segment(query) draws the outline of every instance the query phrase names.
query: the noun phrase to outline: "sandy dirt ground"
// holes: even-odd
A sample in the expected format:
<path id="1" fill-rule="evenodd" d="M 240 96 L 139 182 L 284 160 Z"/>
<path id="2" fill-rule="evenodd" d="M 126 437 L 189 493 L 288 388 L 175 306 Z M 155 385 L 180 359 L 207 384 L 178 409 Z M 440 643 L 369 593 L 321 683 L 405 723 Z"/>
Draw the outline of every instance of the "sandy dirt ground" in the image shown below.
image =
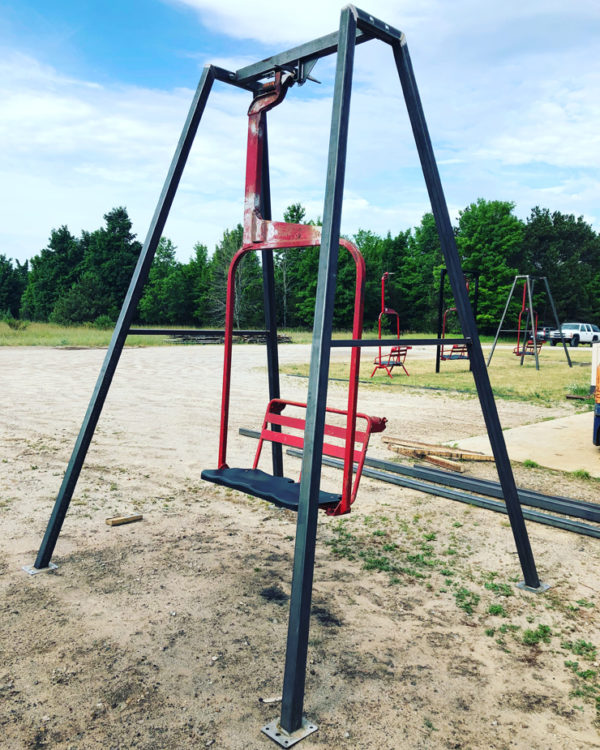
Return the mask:
<path id="1" fill-rule="evenodd" d="M 0 723 L 3 748 L 95 749 L 276 748 L 259 728 L 277 717 L 282 680 L 296 515 L 200 480 L 200 470 L 216 466 L 222 352 L 219 346 L 125 349 L 54 556 L 58 570 L 30 577 L 20 569 L 34 559 L 105 352 L 100 350 L 0 349 L 0 518 Z M 527 594 L 514 587 L 521 576 L 510 528 L 504 516 L 364 478 L 353 513 L 343 519 L 320 517 L 304 714 L 320 728 L 300 748 L 599 748 L 597 713 L 599 625 L 598 540 L 530 523 L 528 528 L 540 576 L 553 587 L 544 595 Z M 359 410 L 389 419 L 388 433 L 431 442 L 457 441 L 485 432 L 477 399 L 409 389 L 391 395 L 373 386 L 361 389 Z M 240 426 L 258 429 L 267 400 L 264 348 L 238 345 L 234 357 L 230 465 L 250 466 L 256 443 L 236 434 Z M 598 483 L 544 470 L 515 467 L 518 484 L 580 499 L 597 500 Z M 570 404 L 551 409 L 499 401 L 503 428 L 572 414 Z M 282 395 L 302 401 L 306 380 L 283 375 Z M 308 346 L 281 346 L 282 364 L 308 360 Z M 107 516 L 143 512 L 143 522 L 119 527 L 106 526 Z M 329 402 L 344 408 L 345 391 L 341 383 L 331 383 Z M 336 491 L 341 476 L 327 469 L 322 486 Z M 469 466 L 469 473 L 493 477 L 493 469 L 484 464 Z M 390 458 L 377 434 L 369 454 Z M 288 457 L 285 474 L 297 477 L 299 461 Z"/>

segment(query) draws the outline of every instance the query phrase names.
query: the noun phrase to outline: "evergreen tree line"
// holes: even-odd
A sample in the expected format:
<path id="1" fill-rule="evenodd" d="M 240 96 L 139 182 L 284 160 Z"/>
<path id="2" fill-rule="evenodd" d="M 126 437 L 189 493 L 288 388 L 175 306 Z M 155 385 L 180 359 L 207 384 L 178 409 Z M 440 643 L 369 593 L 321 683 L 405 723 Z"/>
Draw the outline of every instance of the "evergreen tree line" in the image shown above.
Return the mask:
<path id="1" fill-rule="evenodd" d="M 580 217 L 535 207 L 525 222 L 514 215 L 512 202 L 478 200 L 461 212 L 454 232 L 466 277 L 480 274 L 478 324 L 481 332 L 490 333 L 496 330 L 515 274 L 547 276 L 560 319 L 600 322 L 600 236 Z M 65 225 L 52 231 L 47 247 L 23 265 L 0 254 L 0 313 L 10 317 L 67 324 L 91 323 L 108 327 L 116 320 L 141 248 L 125 208 L 120 207 L 105 214 L 105 227 L 74 237 Z M 352 239 L 363 253 L 367 268 L 365 328 L 375 329 L 380 309 L 380 278 L 385 271 L 393 272 L 386 289 L 386 305 L 399 312 L 402 330 L 429 331 L 436 330 L 440 271 L 444 264 L 433 216 L 427 212 L 418 227 L 383 237 L 362 229 Z M 161 239 L 138 310 L 138 323 L 160 325 L 222 326 L 224 318 L 227 271 L 232 256 L 242 244 L 242 226 L 226 230 L 210 259 L 207 246 L 197 243 L 187 264 L 177 260 L 175 247 L 167 237 Z M 278 326 L 288 328 L 311 328 L 314 313 L 319 247 L 274 251 Z M 235 325 L 242 328 L 264 327 L 260 254 L 250 252 L 242 259 L 236 279 Z M 334 328 L 349 329 L 352 321 L 355 279 L 355 265 L 346 249 L 340 248 L 334 320 Z M 539 286 L 534 302 L 541 323 L 553 324 L 550 306 Z M 296 203 L 286 210 L 284 220 L 303 224 L 306 210 Z M 509 315 L 516 317 L 521 302 L 516 298 Z M 452 295 L 446 288 L 445 306 L 452 306 Z"/>

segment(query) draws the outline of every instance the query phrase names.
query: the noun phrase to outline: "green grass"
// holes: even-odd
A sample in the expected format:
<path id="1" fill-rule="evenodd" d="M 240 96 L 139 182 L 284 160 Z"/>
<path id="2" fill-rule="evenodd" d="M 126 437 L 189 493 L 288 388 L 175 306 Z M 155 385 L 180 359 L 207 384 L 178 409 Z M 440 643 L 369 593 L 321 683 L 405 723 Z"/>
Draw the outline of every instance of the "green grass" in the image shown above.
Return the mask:
<path id="1" fill-rule="evenodd" d="M 593 644 L 582 639 L 580 639 L 573 642 L 569 641 L 564 641 L 561 643 L 561 647 L 566 650 L 571 651 L 573 654 L 581 656 L 590 661 L 596 660 L 597 650 Z"/>
<path id="2" fill-rule="evenodd" d="M 585 384 L 581 384 L 580 382 L 573 382 L 567 385 L 567 391 L 569 394 L 587 397 L 590 395 L 589 390 L 589 382 Z"/>
<path id="3" fill-rule="evenodd" d="M 490 377 L 495 396 L 501 398 L 526 401 L 550 406 L 557 402 L 563 402 L 567 393 L 587 393 L 589 389 L 589 370 L 585 367 L 568 368 L 561 348 L 544 347 L 540 356 L 540 370 L 536 371 L 534 364 L 528 360 L 522 368 L 508 349 L 497 349 L 489 369 Z M 464 361 L 443 362 L 439 375 L 435 373 L 433 354 L 427 360 L 407 357 L 406 364 L 411 376 L 407 378 L 401 371 L 391 379 L 381 370 L 370 380 L 372 358 L 376 350 L 363 350 L 362 380 L 370 387 L 392 389 L 421 387 L 476 395 L 473 377 Z M 87 325 L 65 327 L 49 323 L 28 323 L 23 327 L 10 327 L 6 321 L 0 321 L 0 346 L 107 347 L 112 335 L 112 329 L 98 329 Z M 163 346 L 167 344 L 166 336 L 129 336 L 127 346 Z M 312 339 L 312 331 L 284 330 L 279 332 L 290 336 L 293 343 L 308 344 Z M 348 378 L 349 365 L 333 361 L 330 368 L 330 378 Z M 301 362 L 282 368 L 287 374 L 308 375 L 308 362 Z M 590 351 L 578 349 L 569 352 L 575 364 L 587 364 L 590 360 Z M 350 338 L 351 334 L 345 330 L 333 333 L 333 339 Z M 412 334 L 406 337 L 432 338 L 433 334 Z M 372 332 L 366 332 L 365 336 L 372 337 Z M 580 406 L 585 402 L 577 402 Z"/>
<path id="4" fill-rule="evenodd" d="M 501 596 L 506 596 L 504 597 L 512 596 L 513 592 L 511 586 L 508 584 L 502 583 L 498 583 L 491 581 L 489 581 L 484 584 L 485 588 Z"/>
<path id="5" fill-rule="evenodd" d="M 111 339 L 113 328 L 99 329 L 90 324 L 67 326 L 49 323 L 22 321 L 11 321 L 11 325 L 6 320 L 0 320 L 0 346 L 34 346 L 107 347 Z M 168 344 L 165 336 L 128 336 L 127 346 L 162 346 Z M 312 340 L 312 331 L 292 329 L 280 329 L 278 333 L 291 337 L 293 344 L 310 344 Z M 194 326 L 158 324 L 154 325 L 135 325 L 136 328 L 162 328 L 193 329 Z M 341 331 L 333 333 L 333 338 L 349 338 L 352 334 Z M 219 326 L 195 326 L 203 328 L 219 330 Z"/>
<path id="6" fill-rule="evenodd" d="M 517 358 L 508 349 L 497 349 L 488 370 L 494 394 L 498 398 L 520 401 L 547 406 L 566 403 L 565 396 L 574 390 L 589 391 L 589 368 L 582 366 L 568 367 L 562 348 L 547 348 L 540 354 L 540 370 L 536 371 L 534 363 L 528 361 L 521 367 Z M 407 356 L 406 366 L 410 374 L 408 379 L 400 369 L 395 369 L 391 380 L 382 369 L 370 378 L 373 358 L 377 350 L 363 350 L 361 374 L 361 383 L 368 387 L 395 391 L 418 388 L 432 389 L 466 394 L 476 396 L 476 391 L 473 376 L 464 361 L 442 362 L 440 373 L 435 373 L 434 356 L 425 359 Z M 349 364 L 333 360 L 330 366 L 329 377 L 346 380 L 349 374 Z M 591 359 L 590 350 L 579 350 L 570 351 L 571 360 L 576 364 L 586 365 Z M 284 370 L 287 374 L 308 376 L 308 364 L 304 362 L 285 366 Z M 572 402 L 580 407 L 589 408 L 588 402 Z M 490 351 L 484 349 L 484 357 Z"/>
<path id="7" fill-rule="evenodd" d="M 576 604 L 580 606 L 580 607 L 589 608 L 594 608 L 596 604 L 585 599 L 581 599 L 576 601 Z"/>
<path id="8" fill-rule="evenodd" d="M 586 479 L 588 480 L 592 478 L 590 474 L 587 470 L 581 469 L 579 469 L 572 472 L 571 471 L 572 476 L 579 479 Z"/>
<path id="9" fill-rule="evenodd" d="M 0 322 L 0 346 L 23 346 L 70 347 L 101 348 L 109 345 L 112 334 L 112 329 L 98 329 L 91 326 L 63 326 L 47 323 L 31 322 L 26 327 L 19 330 L 14 329 L 4 322 Z M 165 345 L 165 336 L 129 336 L 127 340 L 127 346 L 148 346 Z"/>
<path id="10" fill-rule="evenodd" d="M 479 629 L 479 636 L 486 638 L 486 648 L 513 655 L 522 670 L 523 662 L 535 667 L 539 658 L 555 661 L 557 666 L 568 670 L 570 685 L 569 698 L 579 703 L 594 706 L 594 724 L 600 728 L 600 671 L 595 663 L 599 652 L 593 642 L 581 638 L 571 641 L 565 639 L 572 633 L 572 619 L 579 617 L 581 628 L 589 623 L 596 603 L 583 597 L 573 601 L 563 600 L 558 592 L 548 592 L 540 599 L 525 595 L 515 590 L 512 584 L 521 578 L 494 571 L 472 568 L 462 554 L 469 547 L 451 522 L 432 528 L 432 517 L 423 509 L 407 522 L 405 514 L 386 510 L 386 516 L 378 516 L 377 510 L 368 515 L 341 519 L 326 528 L 325 543 L 335 557 L 354 561 L 371 575 L 386 577 L 390 585 L 405 587 L 410 597 L 419 597 L 419 589 L 426 605 L 432 596 L 453 604 L 469 616 L 469 626 Z M 552 610 L 552 624 L 539 623 L 539 608 Z M 527 626 L 511 623 L 509 619 L 516 608 L 527 622 Z M 461 612 L 454 615 L 464 619 Z M 582 705 L 573 706 L 584 711 Z M 449 550 L 456 554 L 447 556 Z"/>

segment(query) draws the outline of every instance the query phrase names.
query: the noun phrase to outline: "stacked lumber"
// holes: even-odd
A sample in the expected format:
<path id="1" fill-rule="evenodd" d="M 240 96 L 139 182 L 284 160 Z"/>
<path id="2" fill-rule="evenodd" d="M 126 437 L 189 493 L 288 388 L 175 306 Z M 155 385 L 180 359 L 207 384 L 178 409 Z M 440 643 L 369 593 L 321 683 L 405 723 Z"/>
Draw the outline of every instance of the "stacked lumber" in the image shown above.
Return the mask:
<path id="1" fill-rule="evenodd" d="M 382 440 L 389 450 L 401 455 L 423 460 L 429 463 L 448 469 L 462 473 L 465 471 L 465 466 L 458 461 L 494 461 L 493 457 L 479 452 L 403 439 L 390 436 L 382 436 Z"/>
<path id="2" fill-rule="evenodd" d="M 177 344 L 221 344 L 224 342 L 224 338 L 222 334 L 218 332 L 214 334 L 197 334 L 192 332 L 188 334 L 175 334 L 166 340 L 167 342 Z"/>
<path id="3" fill-rule="evenodd" d="M 267 339 L 266 335 L 262 334 L 246 334 L 234 336 L 234 341 L 242 343 L 266 343 Z M 292 341 L 291 337 L 283 334 L 277 334 L 277 343 L 291 343 Z"/>

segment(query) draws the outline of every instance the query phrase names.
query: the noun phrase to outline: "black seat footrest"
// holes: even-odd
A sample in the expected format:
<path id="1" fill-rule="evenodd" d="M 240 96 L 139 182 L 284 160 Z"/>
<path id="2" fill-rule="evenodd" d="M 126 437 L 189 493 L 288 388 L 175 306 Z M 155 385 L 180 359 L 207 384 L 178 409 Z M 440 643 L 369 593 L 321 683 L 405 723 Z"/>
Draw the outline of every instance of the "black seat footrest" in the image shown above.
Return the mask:
<path id="1" fill-rule="evenodd" d="M 288 478 L 273 476 L 259 469 L 223 468 L 224 469 L 204 470 L 201 474 L 202 479 L 258 497 L 281 507 L 297 511 L 299 502 L 299 496 L 300 484 Z M 321 490 L 319 494 L 319 507 L 326 507 L 335 506 L 341 501 L 341 495 L 327 492 Z"/>

